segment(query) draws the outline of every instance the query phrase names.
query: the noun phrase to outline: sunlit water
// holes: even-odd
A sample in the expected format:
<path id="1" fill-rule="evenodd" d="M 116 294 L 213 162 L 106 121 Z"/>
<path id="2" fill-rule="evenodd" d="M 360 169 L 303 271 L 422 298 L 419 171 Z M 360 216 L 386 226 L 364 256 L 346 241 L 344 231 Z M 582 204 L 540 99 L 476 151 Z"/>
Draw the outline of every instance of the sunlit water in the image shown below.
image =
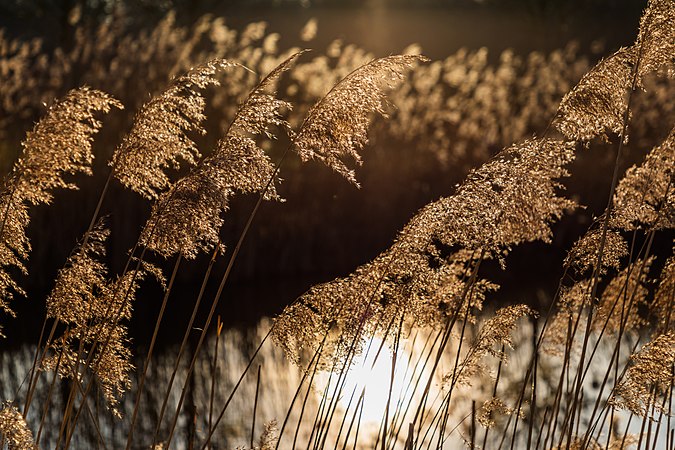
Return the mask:
<path id="1" fill-rule="evenodd" d="M 482 401 L 491 397 L 493 382 L 489 376 L 476 376 L 471 383 L 452 391 L 452 409 L 444 409 L 442 400 L 449 394 L 442 375 L 452 374 L 458 340 L 452 340 L 436 364 L 434 348 L 436 334 L 428 331 L 414 333 L 401 339 L 396 348 L 375 336 L 364 348 L 364 352 L 352 362 L 352 369 L 345 379 L 338 374 L 308 372 L 298 392 L 305 371 L 289 362 L 284 354 L 268 339 L 249 367 L 250 359 L 272 326 L 270 320 L 262 320 L 258 326 L 246 331 L 226 330 L 221 335 L 215 360 L 215 335 L 211 337 L 198 358 L 193 382 L 188 384 L 189 394 L 177 422 L 171 448 L 188 448 L 192 438 L 200 449 L 208 434 L 209 424 L 218 422 L 211 440 L 214 448 L 249 447 L 255 407 L 255 446 L 268 421 L 276 419 L 279 429 L 286 422 L 279 448 L 304 448 L 309 440 L 321 442 L 320 448 L 373 448 L 382 434 L 382 418 L 387 418 L 388 448 L 403 448 L 425 388 L 430 388 L 427 400 L 419 411 L 426 425 L 414 430 L 420 441 L 437 441 L 440 418 L 445 415 L 443 427 L 446 438 L 443 449 L 463 448 L 465 440 L 470 440 L 472 401 L 479 407 Z M 154 357 L 144 391 L 132 448 L 150 448 L 163 398 L 168 386 L 176 352 L 175 348 Z M 124 448 L 128 434 L 128 423 L 133 411 L 136 384 L 122 401 L 123 420 L 113 419 L 102 404 L 90 402 L 91 416 L 96 416 L 105 446 L 100 444 L 91 417 L 83 417 L 70 448 Z M 20 351 L 0 353 L 0 396 L 22 402 L 25 394 L 25 380 L 34 356 L 32 348 L 25 346 Z M 510 353 L 508 364 L 501 370 L 499 395 L 507 399 L 517 395 L 522 375 L 531 358 L 531 328 L 524 325 L 513 339 L 518 350 Z M 67 389 L 58 388 L 52 398 L 41 437 L 41 448 L 55 448 Z M 182 361 L 170 393 L 167 410 L 159 436 L 159 441 L 166 439 L 169 425 L 175 411 L 184 381 L 188 362 Z M 610 353 L 602 347 L 594 357 L 594 364 L 584 388 L 588 398 L 594 398 Z M 32 430 L 36 433 L 52 374 L 46 372 L 41 378 L 29 418 Z M 550 386 L 543 382 L 548 372 L 555 373 L 561 361 L 540 358 L 540 380 L 538 395 L 542 404 L 551 396 Z M 502 431 L 494 431 L 487 448 L 496 448 Z M 335 407 L 328 426 L 324 420 L 316 420 L 318 411 L 325 420 L 331 407 Z M 590 401 L 581 414 L 582 425 L 591 413 Z M 662 438 L 656 448 L 665 448 L 665 425 L 658 431 Z M 486 430 L 477 425 L 475 437 L 480 444 Z M 635 419 L 630 428 L 632 433 L 639 433 L 639 421 Z M 618 422 L 624 427 L 626 415 L 621 415 Z M 493 377 L 496 365 L 493 359 L 490 363 Z M 311 389 L 306 388 L 309 378 L 314 382 Z M 233 389 L 241 378 L 241 384 L 232 396 Z M 142 367 L 140 359 L 135 365 Z M 231 395 L 230 403 L 223 409 Z"/>

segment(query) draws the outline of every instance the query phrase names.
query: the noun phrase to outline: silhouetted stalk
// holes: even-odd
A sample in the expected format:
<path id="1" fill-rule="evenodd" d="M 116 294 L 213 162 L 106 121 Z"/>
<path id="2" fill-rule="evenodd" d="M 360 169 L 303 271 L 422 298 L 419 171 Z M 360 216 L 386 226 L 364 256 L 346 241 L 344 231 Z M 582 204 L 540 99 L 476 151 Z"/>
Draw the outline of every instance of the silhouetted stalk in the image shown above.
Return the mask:
<path id="1" fill-rule="evenodd" d="M 624 316 L 625 298 L 622 307 L 622 314 L 617 338 L 612 358 L 610 358 L 610 364 L 607 370 L 591 417 L 589 421 L 593 426 L 589 427 L 587 432 L 584 437 L 584 443 L 592 433 L 594 425 L 593 418 L 598 407 L 605 384 L 615 360 L 617 368 L 620 354 L 621 342 L 624 335 L 628 318 L 628 314 L 633 305 L 635 296 L 635 289 L 629 301 L 625 315 Z M 651 248 L 654 237 L 654 232 L 650 230 L 647 241 L 643 246 L 645 253 L 641 267 L 638 269 L 640 274 L 643 271 L 648 257 L 651 252 Z M 615 381 L 612 392 L 627 369 L 625 367 L 622 372 L 621 376 L 615 376 Z M 625 297 L 630 271 L 626 278 L 626 283 L 623 288 Z M 612 304 L 612 311 L 615 305 L 616 304 Z M 633 349 L 635 351 L 637 344 Z M 640 253 L 643 252 L 641 248 Z M 603 412 L 606 407 L 605 405 Z"/>
<path id="2" fill-rule="evenodd" d="M 47 321 L 44 320 L 41 328 L 41 332 L 38 340 L 38 344 L 30 371 L 29 381 L 23 414 L 24 418 L 26 418 L 37 386 L 37 380 L 39 376 L 39 371 L 38 364 L 41 364 L 45 356 L 49 346 L 45 346 L 41 356 L 39 356 L 41 347 L 39 343 L 42 341 L 46 327 Z M 46 342 L 51 342 L 56 330 L 56 322 L 54 322 Z M 61 361 L 57 361 L 57 369 Z"/>
<path id="3" fill-rule="evenodd" d="M 323 449 L 325 444 L 334 415 L 338 405 L 339 395 L 343 390 L 347 380 L 348 373 L 356 353 L 356 346 L 361 339 L 365 322 L 364 320 L 360 325 L 358 331 L 355 335 L 350 345 L 348 353 L 350 356 L 349 362 L 343 365 L 335 392 L 331 399 L 327 413 L 327 418 L 322 423 L 322 429 L 320 429 L 320 433 L 324 430 L 323 436 L 320 442 L 320 446 L 316 449 Z M 386 339 L 396 318 L 392 318 L 387 327 L 384 334 L 384 338 L 381 342 L 376 353 L 371 369 L 376 363 L 385 344 Z M 369 342 L 368 347 L 364 356 L 364 365 L 369 352 L 372 347 L 372 338 Z M 369 309 L 372 296 L 365 308 Z M 380 317 L 375 328 L 379 328 L 379 324 L 382 318 Z M 317 444 L 319 440 L 317 436 Z M 375 448 L 378 448 L 376 443 Z"/>
<path id="4" fill-rule="evenodd" d="M 444 441 L 444 437 L 445 431 L 447 425 L 449 414 L 450 403 L 450 399 L 448 396 L 448 401 L 446 401 L 444 406 L 441 408 L 442 412 L 440 419 L 440 426 L 438 430 L 439 435 L 438 440 L 437 449 L 442 450 L 442 446 Z M 430 440 L 430 443 L 433 442 L 433 434 Z"/>
<path id="5" fill-rule="evenodd" d="M 340 440 L 344 426 L 347 421 L 348 413 L 351 407 L 357 391 L 357 386 L 353 386 L 348 402 L 345 408 L 345 412 L 342 417 L 336 438 L 335 439 L 334 449 L 337 450 Z M 345 446 L 349 435 L 345 436 Z M 361 400 L 357 400 L 357 408 L 358 406 L 358 402 Z"/>
<path id="6" fill-rule="evenodd" d="M 440 361 L 443 352 L 448 342 L 451 335 L 451 331 L 457 318 L 465 299 L 467 300 L 467 309 L 469 306 L 467 295 L 477 277 L 479 267 L 484 255 L 482 250 L 476 263 L 459 300 L 456 310 L 448 317 L 443 338 L 440 345 L 432 368 L 423 393 L 422 398 L 414 416 L 412 423 L 415 424 L 420 416 L 433 381 L 434 375 Z M 417 432 L 417 437 L 421 434 L 422 420 L 420 420 L 419 428 Z M 412 446 L 417 447 L 417 439 Z"/>
<path id="7" fill-rule="evenodd" d="M 141 398 L 148 370 L 159 330 L 168 301 L 169 296 L 183 256 L 179 254 L 174 265 L 174 267 L 157 317 L 151 340 L 145 360 L 139 383 L 138 383 L 136 395 L 131 421 L 129 428 L 126 449 L 130 450 L 136 420 L 140 405 Z"/>
<path id="8" fill-rule="evenodd" d="M 362 419 L 363 410 L 364 406 L 364 401 L 362 401 L 358 419 L 357 422 L 357 427 L 354 436 L 354 441 L 353 450 L 356 450 L 359 436 L 359 431 Z"/>
<path id="9" fill-rule="evenodd" d="M 174 362 L 174 365 L 167 388 L 166 388 L 155 430 L 153 437 L 153 446 L 157 441 L 161 425 L 169 398 L 172 386 L 176 376 L 182 356 L 187 346 L 188 340 L 200 305 L 214 265 L 219 251 L 219 245 L 217 245 L 212 253 L 196 300 L 193 309 L 190 319 L 184 333 L 178 353 Z"/>
<path id="10" fill-rule="evenodd" d="M 459 363 L 461 350 L 465 340 L 465 335 L 466 327 L 471 308 L 471 301 L 473 294 L 474 283 L 470 282 L 468 286 L 469 288 L 468 292 L 466 293 L 467 303 L 466 309 L 462 323 L 461 333 L 460 333 L 458 346 L 456 351 L 454 364 L 448 391 L 436 415 L 441 414 L 440 420 L 444 420 L 444 414 L 442 413 L 444 402 L 449 407 L 451 397 L 454 387 L 460 376 L 462 368 Z M 422 444 L 426 439 L 427 433 L 431 430 L 436 417 L 434 417 L 430 426 L 422 439 Z M 464 361 L 468 361 L 473 348 L 470 348 Z M 441 443 L 443 435 L 442 434 L 443 428 L 442 426 L 438 429 L 442 432 L 439 439 Z M 434 432 L 430 438 L 429 443 L 433 442 L 433 437 L 436 431 L 434 428 Z M 477 265 L 479 265 L 480 259 Z"/>
<path id="11" fill-rule="evenodd" d="M 498 364 L 496 376 L 495 375 L 495 380 L 492 391 L 492 398 L 497 398 L 497 393 L 498 385 L 500 380 L 503 361 L 500 357 Z M 490 427 L 486 427 L 485 430 L 482 443 L 481 448 L 485 449 L 487 444 L 487 439 Z M 505 345 L 502 343 L 501 352 L 503 354 L 505 350 Z"/>
<path id="12" fill-rule="evenodd" d="M 640 431 L 638 439 L 637 448 L 639 450 L 641 449 L 643 439 L 646 436 L 647 441 L 646 446 L 647 448 L 649 441 L 649 435 L 645 433 L 645 428 L 649 419 L 650 415 L 649 410 L 653 405 L 655 395 L 655 391 L 652 389 L 650 392 L 651 395 L 645 408 L 644 415 L 642 418 Z"/>
<path id="13" fill-rule="evenodd" d="M 41 435 L 49 408 L 51 401 L 53 391 L 56 384 L 58 371 L 59 370 L 55 370 L 52 376 L 52 379 L 50 383 L 48 393 L 45 402 L 37 434 L 35 439 L 35 443 L 39 446 Z M 56 368 L 58 369 L 62 358 L 63 352 L 60 352 L 57 358 Z M 65 346 L 65 338 L 64 340 L 64 348 Z"/>
<path id="14" fill-rule="evenodd" d="M 471 420 L 471 444 L 470 446 L 471 450 L 475 450 L 475 445 L 476 423 L 476 409 L 475 400 L 472 401 Z"/>
<path id="15" fill-rule="evenodd" d="M 24 408 L 24 417 L 27 416 L 35 389 L 41 372 L 36 368 L 43 360 L 51 343 L 57 327 L 60 322 L 59 319 L 54 319 L 50 333 L 44 345 L 44 349 L 38 361 L 38 355 L 40 351 L 43 334 L 41 331 L 36 350 L 35 358 L 31 370 L 31 375 L 28 387 L 28 392 Z M 115 170 L 115 164 L 109 172 L 108 176 L 100 194 L 94 211 L 88 227 L 84 234 L 83 240 L 79 247 L 84 249 L 88 242 L 92 231 L 98 220 L 104 199 L 108 191 L 110 183 Z M 0 239 L 4 228 L 10 202 L 7 207 L 0 231 Z M 49 317 L 45 315 L 42 327 L 44 331 Z M 18 184 L 18 179 L 10 196 L 10 201 Z"/>
<path id="16" fill-rule="evenodd" d="M 537 334 L 536 319 L 532 318 L 531 320 L 532 326 L 532 341 L 533 361 L 532 365 L 533 369 L 532 382 L 531 395 L 530 418 L 528 425 L 527 449 L 531 449 L 533 428 L 534 428 L 534 421 L 537 416 L 536 414 L 537 410 L 537 395 L 536 397 L 537 381 L 538 353 L 536 348 Z"/>
<path id="17" fill-rule="evenodd" d="M 668 399 L 668 396 L 664 396 L 660 408 L 658 408 L 658 420 L 656 420 L 656 428 L 654 432 L 654 441 L 652 446 L 652 450 L 656 450 L 656 445 L 658 441 L 660 429 L 665 409 L 665 404 Z M 652 421 L 650 421 L 649 427 L 651 432 Z M 672 379 L 672 370 L 671 372 L 671 381 Z M 647 445 L 645 450 L 648 450 Z M 672 387 L 672 382 L 671 385 Z M 669 390 L 670 392 L 670 387 Z"/>
<path id="18" fill-rule="evenodd" d="M 549 414 L 551 410 L 548 405 L 544 409 L 544 413 L 538 429 L 537 440 L 534 449 L 537 450 L 539 449 L 539 445 L 544 434 L 544 428 L 547 422 L 547 419 Z"/>
<path id="19" fill-rule="evenodd" d="M 213 420 L 213 409 L 215 397 L 215 393 L 216 381 L 218 378 L 218 354 L 220 338 L 223 327 L 223 324 L 219 315 L 217 318 L 217 332 L 216 336 L 213 360 L 211 378 L 211 386 L 209 400 L 208 430 L 209 434 L 213 428 L 212 424 Z"/>
<path id="20" fill-rule="evenodd" d="M 296 448 L 297 438 L 307 402 L 311 391 L 313 381 L 317 371 L 324 343 L 327 336 L 326 334 L 324 338 L 310 361 L 306 370 L 305 370 L 288 409 L 281 428 L 279 432 L 277 443 L 274 450 L 277 450 L 281 441 L 282 436 L 290 417 L 295 402 L 302 391 L 302 387 L 309 373 L 311 373 L 306 393 L 304 397 L 297 426 L 294 435 L 293 444 L 292 448 Z"/>
<path id="21" fill-rule="evenodd" d="M 311 446 L 316 431 L 318 434 L 318 427 L 319 421 L 323 413 L 323 411 L 326 407 L 327 400 L 329 391 L 327 387 L 323 391 L 320 402 L 317 409 L 309 438 L 307 444 L 306 449 L 309 450 Z M 331 372 L 328 379 L 327 385 L 330 385 L 333 373 Z M 297 426 L 300 427 L 300 421 Z"/>
<path id="22" fill-rule="evenodd" d="M 396 415 L 400 418 L 400 425 L 396 430 L 392 440 L 393 443 L 397 442 L 401 430 L 404 424 L 410 407 L 414 399 L 414 393 L 416 392 L 427 364 L 429 361 L 433 353 L 433 349 L 444 332 L 439 330 L 429 350 L 426 354 L 422 367 L 419 372 L 419 376 L 415 376 L 418 372 L 418 367 L 423 358 L 419 358 L 416 362 L 412 372 L 414 379 L 414 384 L 406 383 L 404 391 L 399 400 L 399 405 L 397 405 Z M 421 351 L 421 355 L 425 354 L 426 347 L 431 339 L 432 334 L 429 334 Z M 405 408 L 401 410 L 402 403 L 407 397 Z M 408 399 L 408 394 L 412 386 L 412 393 Z M 414 349 L 414 342 L 412 347 Z M 397 418 L 395 415 L 395 422 Z"/>
<path id="23" fill-rule="evenodd" d="M 212 436 L 218 424 L 223 417 L 226 410 L 244 378 L 262 347 L 269 337 L 271 333 L 271 329 L 265 336 L 251 357 L 248 364 L 244 370 L 225 403 L 213 425 L 213 429 L 209 430 L 205 443 L 202 445 L 201 450 L 204 450 L 209 444 Z M 175 428 L 175 420 L 173 425 Z"/>
<path id="24" fill-rule="evenodd" d="M 408 434 L 405 445 L 405 450 L 413 450 L 414 436 L 414 425 L 411 421 L 409 424 L 408 430 Z"/>
<path id="25" fill-rule="evenodd" d="M 250 444 L 250 448 L 253 449 L 254 440 L 255 434 L 255 426 L 258 401 L 260 385 L 261 373 L 261 365 L 258 366 L 257 377 L 256 388 L 254 400 L 254 405 L 252 419 L 251 431 Z"/>
<path id="26" fill-rule="evenodd" d="M 605 209 L 605 216 L 602 227 L 602 232 L 599 245 L 596 265 L 593 272 L 590 297 L 592 305 L 595 303 L 607 234 L 610 218 L 613 208 L 613 198 L 618 184 L 620 163 L 622 156 L 623 145 L 627 137 L 627 132 L 631 108 L 631 102 L 637 86 L 638 72 L 642 55 L 642 45 L 639 45 L 637 57 L 632 70 L 632 78 L 630 90 L 628 95 L 627 106 L 624 113 L 622 129 L 620 133 L 607 206 Z M 573 422 L 574 416 L 574 412 L 577 406 L 577 399 L 582 389 L 583 379 L 582 373 L 584 368 L 586 351 L 590 335 L 593 316 L 593 309 L 592 306 L 589 310 L 586 329 L 584 335 L 579 363 L 579 369 L 577 382 L 572 399 L 571 412 L 570 416 Z M 568 428 L 568 440 L 570 443 L 572 438 L 571 434 L 575 424 L 571 422 Z"/>
<path id="27" fill-rule="evenodd" d="M 169 431 L 169 435 L 166 441 L 166 449 L 170 448 L 170 445 L 181 408 L 184 400 L 187 384 L 192 375 L 198 354 L 204 341 L 211 322 L 216 310 L 227 280 L 234 265 L 235 260 L 240 250 L 244 240 L 260 207 L 266 193 L 278 174 L 280 166 L 288 152 L 290 148 L 288 146 L 263 190 L 259 195 L 256 203 L 248 218 L 244 228 L 231 255 L 227 266 L 213 301 L 208 315 L 195 348 L 195 352 L 186 374 L 186 378 L 176 410 Z"/>
<path id="28" fill-rule="evenodd" d="M 361 392 L 351 421 L 346 434 L 344 443 L 341 450 L 346 450 L 346 448 L 349 438 L 352 429 L 356 419 L 357 413 L 358 412 L 363 410 L 364 401 L 365 387 Z M 355 436 L 355 441 L 357 440 L 357 436 Z"/>

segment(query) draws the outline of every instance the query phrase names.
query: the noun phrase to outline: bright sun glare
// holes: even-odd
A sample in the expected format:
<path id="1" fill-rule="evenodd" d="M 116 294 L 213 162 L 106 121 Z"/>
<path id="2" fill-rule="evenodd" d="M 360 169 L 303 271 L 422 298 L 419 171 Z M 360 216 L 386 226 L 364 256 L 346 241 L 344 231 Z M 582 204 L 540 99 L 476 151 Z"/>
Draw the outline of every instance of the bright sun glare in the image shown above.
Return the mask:
<path id="1" fill-rule="evenodd" d="M 340 401 L 342 408 L 347 409 L 353 391 L 355 396 L 349 409 L 354 410 L 362 391 L 364 395 L 362 417 L 362 421 L 379 423 L 384 416 L 391 386 L 390 414 L 395 410 L 398 402 L 406 395 L 405 380 L 406 368 L 409 362 L 405 352 L 399 351 L 396 357 L 393 384 L 391 379 L 393 354 L 390 345 L 377 337 L 373 337 L 364 347 L 363 353 L 355 358 L 351 368 L 346 378 Z"/>

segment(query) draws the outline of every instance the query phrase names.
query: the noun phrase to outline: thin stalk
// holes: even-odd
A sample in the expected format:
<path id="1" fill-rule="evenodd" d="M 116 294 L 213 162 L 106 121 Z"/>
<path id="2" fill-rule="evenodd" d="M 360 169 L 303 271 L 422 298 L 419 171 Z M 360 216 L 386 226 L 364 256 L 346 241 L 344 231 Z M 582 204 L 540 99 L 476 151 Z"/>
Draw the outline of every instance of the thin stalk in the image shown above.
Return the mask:
<path id="1" fill-rule="evenodd" d="M 174 365 L 167 388 L 166 388 L 159 415 L 153 437 L 153 445 L 157 442 L 163 417 L 165 413 L 173 383 L 177 374 L 181 359 L 184 352 L 187 347 L 188 340 L 202 300 L 214 265 L 219 251 L 219 245 L 217 245 L 212 254 L 206 271 L 196 300 L 193 309 L 190 319 L 184 333 Z"/>
<path id="2" fill-rule="evenodd" d="M 250 444 L 250 448 L 253 449 L 255 430 L 256 417 L 258 402 L 260 385 L 261 375 L 261 365 L 258 366 L 256 388 L 254 400 L 254 406 L 253 411 L 251 431 Z"/>
<path id="3" fill-rule="evenodd" d="M 632 80 L 626 108 L 624 113 L 622 129 L 619 135 L 619 141 L 614 166 L 608 201 L 604 218 L 596 263 L 593 274 L 591 301 L 594 302 L 597 294 L 599 276 L 603 258 L 610 218 L 613 207 L 613 199 L 618 182 L 620 164 L 624 142 L 626 140 L 631 108 L 631 102 L 637 86 L 638 70 L 641 61 L 642 53 L 642 45 L 639 46 L 636 62 L 632 70 Z M 589 337 L 593 314 L 592 307 L 589 311 L 585 333 L 580 357 L 578 378 L 573 397 L 571 407 L 572 411 L 571 418 L 574 418 L 574 411 L 577 406 L 577 399 L 582 388 L 584 360 Z M 570 422 L 569 434 L 573 428 L 574 424 Z M 571 441 L 571 434 L 567 439 Z"/>
<path id="4" fill-rule="evenodd" d="M 498 364 L 497 371 L 495 379 L 495 382 L 493 386 L 492 394 L 492 398 L 497 398 L 497 393 L 498 385 L 500 380 L 503 361 L 500 357 Z M 488 434 L 490 427 L 486 427 L 482 443 L 481 448 L 485 449 L 487 444 L 487 440 Z M 505 350 L 505 345 L 502 343 L 501 352 L 503 354 Z"/>
<path id="5" fill-rule="evenodd" d="M 218 352 L 219 348 L 220 336 L 222 331 L 223 325 L 219 315 L 217 318 L 217 332 L 214 353 L 212 368 L 211 381 L 211 386 L 209 400 L 208 430 L 210 433 L 213 427 L 212 425 L 213 419 L 213 409 L 215 397 L 215 392 L 216 380 L 218 377 Z"/>
<path id="6" fill-rule="evenodd" d="M 142 394 L 148 370 L 159 330 L 168 301 L 169 296 L 182 259 L 182 255 L 179 255 L 175 263 L 160 309 L 155 325 L 149 348 L 145 360 L 143 369 L 140 380 L 137 387 L 136 397 L 130 425 L 129 428 L 126 449 L 129 450 L 131 446 L 137 416 L 139 409 Z"/>
<path id="7" fill-rule="evenodd" d="M 362 411 L 364 402 L 364 397 L 365 389 L 363 389 L 360 395 L 356 406 L 355 411 L 350 422 L 350 424 L 346 433 L 344 444 L 341 450 L 346 450 L 346 448 L 349 438 L 352 429 L 356 419 L 357 413 L 359 410 Z"/>
<path id="8" fill-rule="evenodd" d="M 226 410 L 248 371 L 253 364 L 253 362 L 264 344 L 271 334 L 272 329 L 270 329 L 259 345 L 250 359 L 248 364 L 238 380 L 226 402 L 213 425 L 213 429 L 209 430 L 205 443 L 202 445 L 201 450 L 204 450 L 209 444 L 212 436 L 218 424 L 223 417 Z M 174 420 L 173 427 L 174 429 L 176 420 Z M 169 444 L 167 441 L 167 449 Z"/>

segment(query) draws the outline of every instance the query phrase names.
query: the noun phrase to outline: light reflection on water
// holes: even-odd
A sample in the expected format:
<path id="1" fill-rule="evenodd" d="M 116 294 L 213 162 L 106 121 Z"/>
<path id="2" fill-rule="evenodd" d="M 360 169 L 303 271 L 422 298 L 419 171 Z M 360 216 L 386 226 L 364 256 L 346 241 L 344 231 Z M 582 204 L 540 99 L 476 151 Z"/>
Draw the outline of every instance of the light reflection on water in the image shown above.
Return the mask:
<path id="1" fill-rule="evenodd" d="M 442 375 L 453 372 L 458 339 L 452 340 L 438 362 L 437 370 L 431 373 L 434 358 L 427 358 L 434 345 L 435 332 L 425 331 L 414 333 L 401 339 L 394 365 L 392 347 L 375 336 L 365 348 L 364 354 L 355 361 L 351 373 L 342 385 L 337 374 L 319 374 L 314 377 L 314 388 L 309 390 L 304 387 L 295 401 L 279 448 L 292 448 L 296 437 L 296 447 L 304 448 L 309 438 L 324 426 L 315 422 L 316 412 L 326 407 L 321 404 L 324 392 L 329 393 L 325 403 L 337 406 L 322 448 L 373 448 L 377 440 L 390 392 L 388 419 L 389 448 L 402 448 L 425 386 L 429 384 L 430 392 L 422 414 L 427 425 L 438 418 L 433 414 L 441 410 L 447 391 L 443 386 Z M 269 331 L 272 321 L 265 319 L 247 331 L 225 330 L 220 337 L 216 373 L 213 367 L 216 335 L 211 336 L 199 357 L 185 405 L 177 423 L 172 448 L 188 448 L 192 422 L 196 442 L 201 446 L 208 433 L 210 401 L 212 386 L 214 390 L 212 421 L 218 416 L 257 348 Z M 249 445 L 256 392 L 258 366 L 261 374 L 254 434 L 256 442 L 270 420 L 277 419 L 280 428 L 303 376 L 303 371 L 288 361 L 282 351 L 267 340 L 243 378 L 212 438 L 213 448 L 235 448 Z M 134 437 L 134 448 L 150 448 L 162 400 L 168 385 L 177 349 L 170 349 L 156 356 L 151 364 Z M 470 431 L 470 413 L 473 400 L 478 405 L 492 395 L 493 379 L 487 374 L 473 378 L 471 386 L 461 386 L 452 392 L 452 409 L 447 411 L 446 434 L 451 434 L 442 448 L 461 448 Z M 19 351 L 0 353 L 0 393 L 3 399 L 16 399 L 21 404 L 25 389 L 19 389 L 30 368 L 34 355 L 32 347 L 24 346 Z M 520 380 L 531 357 L 531 327 L 523 326 L 514 338 L 515 347 L 521 350 L 509 353 L 509 364 L 502 369 L 498 395 L 511 403 L 520 389 Z M 97 402 L 90 402 L 92 414 L 97 417 L 106 448 L 124 448 L 135 396 L 133 388 L 121 402 L 124 419 L 116 420 Z M 64 400 L 68 392 L 65 387 L 54 394 L 41 440 L 41 448 L 55 448 Z M 544 378 L 557 373 L 561 362 L 555 358 L 540 358 L 538 397 L 543 405 L 552 396 L 551 385 Z M 597 381 L 609 361 L 610 349 L 601 346 L 584 389 L 592 399 L 597 392 Z M 97 437 L 90 420 L 82 420 L 70 448 L 96 448 Z M 28 419 L 35 433 L 52 374 L 43 375 Z M 189 361 L 182 361 L 171 392 L 168 411 L 175 411 Z M 427 434 L 422 427 L 420 435 L 432 439 L 435 426 L 430 426 Z M 166 437 L 169 419 L 164 418 L 161 436 Z M 639 433 L 639 421 L 634 421 L 629 431 Z M 587 419 L 591 408 L 585 408 L 580 419 Z M 478 426 L 479 443 L 485 430 Z M 337 385 L 343 386 L 341 392 L 335 395 Z M 358 443 L 353 441 L 358 426 Z M 392 385 L 392 365 L 396 371 Z M 665 442 L 665 426 L 660 431 Z M 136 366 L 142 367 L 143 362 L 137 359 Z M 618 419 L 625 424 L 626 415 Z M 302 425 L 297 427 L 302 412 Z"/>

